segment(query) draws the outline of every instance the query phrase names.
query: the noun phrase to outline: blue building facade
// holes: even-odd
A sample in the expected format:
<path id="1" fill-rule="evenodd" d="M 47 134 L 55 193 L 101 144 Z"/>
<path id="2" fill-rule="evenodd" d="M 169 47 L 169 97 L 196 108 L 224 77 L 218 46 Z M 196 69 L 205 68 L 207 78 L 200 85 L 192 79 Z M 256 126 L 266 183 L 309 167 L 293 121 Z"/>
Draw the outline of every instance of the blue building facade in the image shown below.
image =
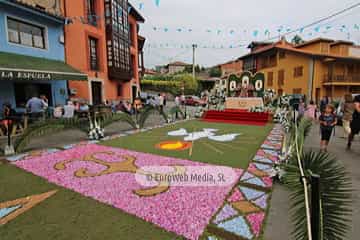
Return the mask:
<path id="1" fill-rule="evenodd" d="M 27 61 L 26 56 L 40 58 L 38 62 L 42 59 L 50 60 L 48 65 L 56 65 L 57 60 L 61 64 L 65 61 L 64 40 L 64 21 L 61 17 L 52 15 L 29 6 L 13 1 L 8 1 L 0 0 L 0 53 L 9 59 L 0 61 L 0 109 L 5 102 L 9 103 L 18 111 L 22 111 L 28 99 L 35 95 L 45 95 L 49 100 L 49 106 L 64 105 L 68 96 L 67 81 L 58 78 L 54 79 L 51 74 L 60 74 L 53 69 L 44 72 L 44 66 L 34 66 L 34 70 L 29 67 L 34 59 L 30 58 Z M 27 67 L 23 67 L 19 61 L 12 64 L 10 69 L 7 62 L 18 61 L 8 55 L 17 54 L 16 59 L 20 59 Z"/>

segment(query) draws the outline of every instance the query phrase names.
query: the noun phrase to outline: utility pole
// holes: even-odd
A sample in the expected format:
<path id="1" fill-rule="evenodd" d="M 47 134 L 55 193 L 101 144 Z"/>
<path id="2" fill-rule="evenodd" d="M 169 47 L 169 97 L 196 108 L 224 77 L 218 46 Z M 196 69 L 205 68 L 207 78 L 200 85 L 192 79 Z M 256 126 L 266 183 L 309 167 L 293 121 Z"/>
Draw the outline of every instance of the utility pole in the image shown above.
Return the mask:
<path id="1" fill-rule="evenodd" d="M 193 44 L 192 46 L 193 50 L 193 79 L 195 80 L 196 76 L 195 73 L 196 75 L 195 70 L 195 53 L 197 46 L 197 44 Z"/>

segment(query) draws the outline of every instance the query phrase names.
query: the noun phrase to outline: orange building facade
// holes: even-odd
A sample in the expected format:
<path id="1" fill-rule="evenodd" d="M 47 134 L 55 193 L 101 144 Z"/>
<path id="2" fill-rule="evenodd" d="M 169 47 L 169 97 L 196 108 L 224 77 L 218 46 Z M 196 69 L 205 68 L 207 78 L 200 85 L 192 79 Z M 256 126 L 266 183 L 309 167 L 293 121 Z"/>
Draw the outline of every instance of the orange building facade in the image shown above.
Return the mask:
<path id="1" fill-rule="evenodd" d="M 88 82 L 69 81 L 69 88 L 71 97 L 75 99 L 82 99 L 86 100 L 91 104 L 97 105 L 107 101 L 127 100 L 132 101 L 137 97 L 140 91 L 140 77 L 139 64 L 143 62 L 142 49 L 145 39 L 138 35 L 138 23 L 144 22 L 143 18 L 127 1 L 113 0 L 87 0 L 81 1 L 63 0 L 63 8 L 65 16 L 71 20 L 65 27 L 65 44 L 66 62 L 70 65 L 88 75 Z"/>
<path id="2" fill-rule="evenodd" d="M 351 42 L 318 38 L 298 45 L 294 45 L 283 40 L 274 43 L 260 42 L 255 42 L 250 45 L 251 52 L 239 59 L 243 61 L 243 70 L 251 72 L 262 72 L 265 76 L 265 88 L 275 90 L 279 95 L 288 94 L 302 94 L 307 96 L 307 100 L 312 100 L 319 102 L 322 97 L 327 96 L 333 99 L 338 99 L 343 98 L 345 94 L 355 94 L 360 93 L 360 47 Z"/>
<path id="3" fill-rule="evenodd" d="M 240 60 L 234 60 L 223 64 L 218 65 L 221 71 L 223 76 L 229 76 L 231 74 L 238 74 L 242 72 L 243 66 L 242 61 Z"/>

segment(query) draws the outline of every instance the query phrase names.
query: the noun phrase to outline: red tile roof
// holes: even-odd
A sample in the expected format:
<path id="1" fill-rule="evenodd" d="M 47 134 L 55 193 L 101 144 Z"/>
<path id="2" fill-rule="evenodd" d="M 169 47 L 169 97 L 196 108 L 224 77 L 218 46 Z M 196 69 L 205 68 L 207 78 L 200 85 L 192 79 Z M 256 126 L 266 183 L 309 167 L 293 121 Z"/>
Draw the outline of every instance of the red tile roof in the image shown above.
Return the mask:
<path id="1" fill-rule="evenodd" d="M 275 49 L 277 49 L 289 51 L 296 53 L 307 55 L 309 56 L 329 58 L 343 59 L 360 61 L 360 57 L 344 56 L 332 54 L 328 54 L 312 52 L 307 50 L 300 49 L 292 46 L 281 41 L 274 43 L 271 45 L 266 46 L 249 53 L 239 58 L 241 60 L 248 57 L 252 56 Z M 309 41 L 313 43 L 317 41 L 323 41 L 321 40 L 327 41 L 327 39 L 323 39 L 319 40 L 320 39 L 315 39 L 311 41 Z"/>

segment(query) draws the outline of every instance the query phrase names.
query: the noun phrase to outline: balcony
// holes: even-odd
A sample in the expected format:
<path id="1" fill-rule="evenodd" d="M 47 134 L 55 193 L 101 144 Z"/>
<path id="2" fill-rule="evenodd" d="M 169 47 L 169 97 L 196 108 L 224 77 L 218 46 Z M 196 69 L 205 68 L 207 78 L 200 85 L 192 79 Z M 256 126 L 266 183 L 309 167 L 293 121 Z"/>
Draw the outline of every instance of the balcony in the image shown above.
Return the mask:
<path id="1" fill-rule="evenodd" d="M 355 74 L 357 75 L 331 75 L 333 76 L 326 75 L 324 76 L 323 83 L 325 85 L 360 85 L 360 74 Z"/>

